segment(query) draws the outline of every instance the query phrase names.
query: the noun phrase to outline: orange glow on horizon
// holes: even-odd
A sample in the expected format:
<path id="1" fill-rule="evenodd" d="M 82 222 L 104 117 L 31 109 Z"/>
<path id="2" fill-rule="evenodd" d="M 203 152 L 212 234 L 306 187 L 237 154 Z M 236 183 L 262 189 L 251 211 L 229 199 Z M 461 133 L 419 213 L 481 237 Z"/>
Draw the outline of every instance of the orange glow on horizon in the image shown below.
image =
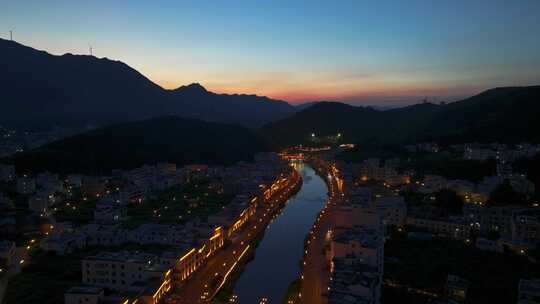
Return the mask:
<path id="1" fill-rule="evenodd" d="M 440 101 L 453 101 L 466 96 L 471 96 L 487 89 L 479 85 L 464 85 L 448 87 L 443 84 L 433 85 L 434 84 L 398 82 L 389 83 L 367 80 L 365 84 L 351 83 L 332 83 L 324 85 L 308 81 L 292 84 L 286 83 L 281 86 L 277 84 L 263 85 L 251 85 L 249 80 L 242 83 L 223 83 L 210 81 L 198 81 L 209 91 L 220 94 L 253 94 L 287 102 L 291 104 L 298 104 L 311 101 L 338 101 L 345 102 L 366 101 L 376 104 L 381 101 L 412 103 L 418 103 L 426 96 L 436 96 Z M 175 89 L 181 86 L 181 82 L 159 81 L 159 85 L 167 89 Z M 269 79 L 267 83 L 272 83 L 273 79 Z M 191 83 L 187 80 L 183 85 Z M 445 100 L 446 95 L 449 100 Z"/>

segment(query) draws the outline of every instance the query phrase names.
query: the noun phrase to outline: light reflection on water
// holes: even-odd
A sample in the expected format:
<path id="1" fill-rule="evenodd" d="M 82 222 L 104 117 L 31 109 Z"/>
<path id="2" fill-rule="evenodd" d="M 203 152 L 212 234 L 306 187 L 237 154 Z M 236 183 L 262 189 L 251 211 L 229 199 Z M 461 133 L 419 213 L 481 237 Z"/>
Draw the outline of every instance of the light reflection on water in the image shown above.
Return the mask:
<path id="1" fill-rule="evenodd" d="M 264 237 L 256 251 L 255 259 L 248 263 L 236 285 L 234 293 L 238 295 L 238 303 L 245 304 L 258 304 L 262 297 L 268 298 L 268 304 L 280 304 L 285 295 L 288 285 L 298 277 L 303 250 L 303 242 L 318 213 L 323 206 L 327 198 L 327 188 L 324 182 L 310 166 L 299 164 L 294 166 L 303 176 L 303 186 L 296 195 L 290 199 L 282 212 L 272 223 L 266 231 Z"/>

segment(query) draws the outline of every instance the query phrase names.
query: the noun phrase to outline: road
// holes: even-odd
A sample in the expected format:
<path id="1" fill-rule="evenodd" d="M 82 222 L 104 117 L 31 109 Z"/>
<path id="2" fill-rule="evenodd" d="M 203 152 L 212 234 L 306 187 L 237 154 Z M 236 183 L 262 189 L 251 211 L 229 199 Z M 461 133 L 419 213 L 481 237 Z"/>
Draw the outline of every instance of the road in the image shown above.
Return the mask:
<path id="1" fill-rule="evenodd" d="M 251 244 L 264 230 L 274 217 L 278 215 L 284 202 L 295 192 L 301 182 L 301 176 L 295 170 L 293 174 L 287 180 L 275 194 L 258 207 L 256 212 L 252 217 L 237 233 L 232 239 L 230 245 L 220 250 L 213 256 L 202 266 L 179 288 L 172 293 L 171 298 L 179 299 L 175 303 L 189 304 L 198 303 L 206 303 L 211 300 L 220 289 L 227 281 L 229 275 L 249 252 Z"/>

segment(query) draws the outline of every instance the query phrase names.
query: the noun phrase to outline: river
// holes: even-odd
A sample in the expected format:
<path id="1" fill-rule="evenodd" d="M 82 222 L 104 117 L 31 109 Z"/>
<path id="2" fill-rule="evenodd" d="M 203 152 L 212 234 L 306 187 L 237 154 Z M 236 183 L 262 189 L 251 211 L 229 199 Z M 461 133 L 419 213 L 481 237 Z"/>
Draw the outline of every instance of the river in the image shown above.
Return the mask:
<path id="1" fill-rule="evenodd" d="M 327 199 L 328 188 L 324 182 L 311 167 L 300 163 L 297 167 L 303 178 L 302 187 L 296 195 L 289 199 L 280 215 L 271 222 L 268 226 L 263 239 L 256 250 L 255 257 L 247 266 L 237 282 L 234 292 L 238 297 L 238 304 L 258 304 L 261 298 L 266 297 L 269 304 L 281 304 L 289 284 L 297 278 L 300 270 L 300 263 L 303 256 L 304 240 L 315 220 L 318 213 L 323 207 Z"/>

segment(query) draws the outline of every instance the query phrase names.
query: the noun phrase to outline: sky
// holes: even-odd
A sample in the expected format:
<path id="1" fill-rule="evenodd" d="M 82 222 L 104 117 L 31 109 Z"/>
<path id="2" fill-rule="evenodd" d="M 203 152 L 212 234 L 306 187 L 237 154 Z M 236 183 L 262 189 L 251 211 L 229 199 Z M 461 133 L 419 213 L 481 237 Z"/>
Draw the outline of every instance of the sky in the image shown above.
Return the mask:
<path id="1" fill-rule="evenodd" d="M 24 0 L 16 1 L 0 0 L 0 37 L 9 38 L 9 30 L 13 30 L 14 41 L 58 55 L 66 53 L 88 54 L 90 44 L 95 56 L 123 61 L 163 87 L 171 89 L 194 82 L 202 83 L 208 90 L 221 93 L 245 93 L 263 95 L 296 103 L 320 100 L 335 100 L 354 104 L 397 105 L 416 103 L 425 98 L 434 101 L 451 101 L 475 94 L 492 87 L 540 84 L 540 0 L 429 0 L 386 1 L 382 0 L 328 1 L 253 1 L 148 1 L 96 0 L 88 1 Z"/>

